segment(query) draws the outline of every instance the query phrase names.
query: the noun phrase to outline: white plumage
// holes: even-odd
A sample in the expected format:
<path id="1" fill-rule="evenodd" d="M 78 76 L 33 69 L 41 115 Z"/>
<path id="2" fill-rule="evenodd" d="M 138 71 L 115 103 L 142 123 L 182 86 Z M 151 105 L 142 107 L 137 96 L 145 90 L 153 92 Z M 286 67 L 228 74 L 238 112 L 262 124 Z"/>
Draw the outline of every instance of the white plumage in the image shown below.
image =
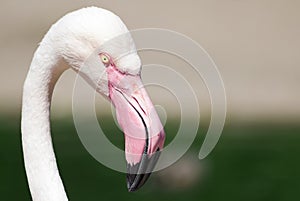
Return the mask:
<path id="1" fill-rule="evenodd" d="M 58 78 L 66 69 L 70 68 L 78 72 L 80 69 L 82 76 L 100 93 L 106 96 L 110 96 L 111 101 L 121 106 L 119 110 L 128 109 L 120 112 L 125 116 L 118 121 L 128 120 L 126 111 L 134 110 L 134 121 L 129 120 L 129 124 L 123 124 L 130 127 L 130 123 L 134 122 L 136 127 L 144 131 L 137 134 L 143 136 L 138 140 L 133 139 L 127 132 L 125 141 L 137 143 L 134 145 L 143 149 L 138 152 L 134 150 L 138 157 L 134 160 L 142 160 L 141 155 L 146 152 L 150 155 L 154 153 L 158 148 L 162 149 L 164 138 L 163 130 L 157 134 L 151 139 L 141 140 L 150 125 L 145 126 L 145 122 L 157 122 L 155 126 L 160 124 L 158 117 L 152 115 L 153 120 L 148 121 L 147 111 L 153 111 L 153 106 L 144 89 L 135 94 L 138 96 L 131 99 L 131 94 L 127 94 L 126 90 L 122 88 L 118 89 L 119 80 L 109 80 L 108 72 L 114 79 L 123 76 L 125 80 L 130 80 L 125 87 L 138 86 L 134 83 L 141 83 L 139 75 L 141 63 L 136 51 L 133 41 L 126 27 L 119 17 L 109 11 L 94 7 L 78 10 L 66 15 L 53 25 L 43 39 L 34 55 L 24 86 L 23 94 L 22 117 L 22 140 L 24 159 L 27 177 L 32 197 L 34 201 L 61 201 L 68 200 L 58 170 L 52 144 L 49 119 L 51 98 L 54 86 Z M 141 176 L 138 177 L 133 174 L 128 177 L 128 189 L 132 191 L 137 189 L 147 180 Z M 109 68 L 105 67 L 99 58 L 99 48 L 104 52 L 108 52 L 114 63 Z M 91 65 L 88 70 L 81 70 L 82 65 L 88 63 L 93 60 L 97 65 Z M 135 101 L 136 108 L 133 110 L 130 101 Z M 137 119 L 143 119 L 143 124 Z M 149 147 L 144 144 L 149 142 Z M 141 111 L 147 112 L 141 115 Z M 126 102 L 123 97 L 127 96 Z M 117 99 L 113 100 L 112 95 Z"/>
<path id="2" fill-rule="evenodd" d="M 69 65 L 73 70 L 78 70 L 88 57 L 102 44 L 118 35 L 127 33 L 128 31 L 126 27 L 119 17 L 109 11 L 95 7 L 91 7 L 75 11 L 66 15 L 53 25 L 42 41 L 34 56 L 31 66 L 24 85 L 23 97 L 22 120 L 22 139 L 25 165 L 30 189 L 33 200 L 58 201 L 68 200 L 57 168 L 57 167 L 51 139 L 49 119 L 49 110 L 52 92 L 56 81 L 64 70 L 68 69 Z M 140 68 L 140 61 L 138 56 L 134 57 L 131 53 L 131 65 L 121 65 L 123 66 Z M 134 51 L 135 47 L 133 41 L 124 41 L 124 46 Z M 107 89 L 101 88 L 102 91 L 107 95 Z M 121 69 L 125 71 L 130 71 L 130 69 Z"/>

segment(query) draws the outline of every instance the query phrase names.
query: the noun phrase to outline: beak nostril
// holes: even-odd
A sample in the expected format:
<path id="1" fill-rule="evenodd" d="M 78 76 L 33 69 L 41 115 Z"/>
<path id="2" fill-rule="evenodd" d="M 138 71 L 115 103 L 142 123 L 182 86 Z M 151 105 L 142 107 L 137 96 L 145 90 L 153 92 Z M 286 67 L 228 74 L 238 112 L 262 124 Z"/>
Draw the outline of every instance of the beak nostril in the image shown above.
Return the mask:
<path id="1" fill-rule="evenodd" d="M 144 114 L 147 115 L 146 111 L 144 109 L 140 104 L 138 100 L 133 96 L 132 97 L 134 100 L 138 105 Z"/>

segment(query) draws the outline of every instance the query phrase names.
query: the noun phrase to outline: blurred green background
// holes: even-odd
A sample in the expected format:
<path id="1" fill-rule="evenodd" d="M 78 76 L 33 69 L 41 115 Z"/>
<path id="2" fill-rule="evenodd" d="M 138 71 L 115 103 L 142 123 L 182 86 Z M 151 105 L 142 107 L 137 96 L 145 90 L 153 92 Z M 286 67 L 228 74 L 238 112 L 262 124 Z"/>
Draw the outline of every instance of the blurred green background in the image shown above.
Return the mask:
<path id="1" fill-rule="evenodd" d="M 252 200 L 269 201 L 280 200 L 284 201 L 299 199 L 300 162 L 299 157 L 300 151 L 299 140 L 300 126 L 293 124 L 260 123 L 243 125 L 227 125 L 218 144 L 212 153 L 205 159 L 199 162 L 197 155 L 203 138 L 201 134 L 206 128 L 201 128 L 195 141 L 187 154 L 180 160 L 170 167 L 162 171 L 153 173 L 148 182 L 139 191 L 132 193 L 127 193 L 125 174 L 113 171 L 97 162 L 83 147 L 77 135 L 71 118 L 63 120 L 52 120 L 52 135 L 61 174 L 70 200 L 184 200 Z M 1 118 L 1 172 L 1 200 L 30 200 L 23 164 L 20 140 L 19 116 L 8 115 Z M 112 134 L 109 138 L 115 144 L 122 147 L 123 143 L 122 133 L 115 127 L 112 116 L 106 116 L 106 121 L 102 128 Z M 166 123 L 167 144 L 178 126 L 171 121 Z"/>
<path id="2" fill-rule="evenodd" d="M 188 79 L 198 97 L 202 120 L 196 139 L 184 157 L 168 168 L 153 174 L 144 187 L 137 192 L 128 193 L 126 187 L 125 174 L 116 172 L 100 164 L 85 150 L 77 135 L 72 118 L 72 91 L 76 74 L 71 71 L 66 72 L 59 81 L 54 91 L 52 111 L 52 135 L 60 172 L 70 200 L 228 200 L 237 200 L 286 201 L 299 199 L 300 181 L 300 135 L 300 96 L 299 92 L 300 80 L 300 22 L 300 1 L 248 1 L 226 0 L 222 1 L 210 0 L 176 2 L 168 0 L 164 1 L 98 1 L 84 0 L 64 1 L 55 0 L 46 3 L 36 0 L 21 1 L 13 0 L 2 0 L 0 10 L 1 31 L 0 36 L 0 148 L 0 200 L 6 201 L 31 200 L 26 180 L 21 149 L 20 120 L 22 86 L 34 52 L 39 42 L 52 24 L 65 14 L 76 9 L 92 5 L 109 9 L 119 15 L 130 29 L 154 27 L 170 29 L 184 34 L 193 39 L 204 47 L 215 61 L 225 84 L 228 108 L 226 124 L 220 140 L 213 152 L 206 159 L 199 161 L 197 156 L 207 129 L 210 116 L 210 104 L 208 92 L 201 79 L 191 75 L 189 66 L 176 58 L 157 52 L 140 52 L 143 64 L 157 63 L 170 66 Z M 154 103 L 162 106 L 161 118 L 166 119 L 165 128 L 167 135 L 167 144 L 171 142 L 176 134 L 180 118 L 176 101 L 170 93 L 162 97 L 161 90 L 150 87 L 148 91 Z M 99 121 L 108 138 L 117 146 L 123 147 L 122 133 L 114 123 L 109 104 L 100 97 L 96 97 L 96 105 Z"/>

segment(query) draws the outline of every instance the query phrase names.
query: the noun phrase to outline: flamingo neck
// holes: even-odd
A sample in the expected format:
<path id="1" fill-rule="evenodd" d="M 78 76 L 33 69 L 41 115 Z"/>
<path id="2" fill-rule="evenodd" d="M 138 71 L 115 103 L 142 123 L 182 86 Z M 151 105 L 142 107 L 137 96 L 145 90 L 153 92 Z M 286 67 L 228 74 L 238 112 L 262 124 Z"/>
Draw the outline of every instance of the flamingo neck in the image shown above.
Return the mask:
<path id="1" fill-rule="evenodd" d="M 50 110 L 51 98 L 54 86 L 59 77 L 66 68 L 59 61 L 54 55 L 49 54 L 49 50 L 41 45 L 36 52 L 31 65 L 29 72 L 25 81 L 23 92 L 22 119 L 21 125 L 22 133 L 22 143 L 25 167 L 29 186 L 33 201 L 63 201 L 68 200 L 62 181 L 60 177 L 53 148 L 50 127 Z"/>

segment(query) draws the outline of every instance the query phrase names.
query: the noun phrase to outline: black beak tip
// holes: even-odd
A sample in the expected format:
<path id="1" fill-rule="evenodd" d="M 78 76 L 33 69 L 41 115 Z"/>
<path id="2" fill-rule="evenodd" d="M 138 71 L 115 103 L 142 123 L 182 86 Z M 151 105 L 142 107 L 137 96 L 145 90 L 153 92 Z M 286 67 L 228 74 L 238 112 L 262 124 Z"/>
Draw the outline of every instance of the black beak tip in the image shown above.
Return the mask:
<path id="1" fill-rule="evenodd" d="M 156 152 L 153 156 L 149 157 L 148 156 L 147 154 L 143 154 L 141 161 L 141 162 L 134 165 L 127 164 L 127 187 L 129 192 L 133 192 L 137 190 L 145 184 L 145 183 L 148 179 L 159 157 L 160 153 L 161 152 Z"/>
<path id="2" fill-rule="evenodd" d="M 149 177 L 151 173 L 141 174 L 129 174 L 128 172 L 127 177 L 127 187 L 129 192 L 133 192 L 138 190 L 139 189 L 145 184 Z"/>
<path id="3" fill-rule="evenodd" d="M 133 192 L 137 190 L 134 185 L 134 183 L 136 175 L 134 174 L 130 174 L 128 173 L 126 177 L 127 179 L 127 188 L 129 192 Z"/>
<path id="4" fill-rule="evenodd" d="M 141 167 L 140 168 L 140 163 L 136 164 L 137 165 L 132 166 L 128 164 L 127 166 L 127 170 L 128 172 L 126 176 L 127 182 L 127 187 L 129 192 L 133 192 L 137 190 L 143 186 L 145 184 L 149 177 L 151 173 L 145 173 L 141 172 L 138 174 L 137 174 L 139 171 Z"/>
<path id="5" fill-rule="evenodd" d="M 136 175 L 132 174 L 127 174 L 127 186 L 128 192 L 133 192 L 137 190 L 137 189 L 134 184 L 134 182 Z"/>

